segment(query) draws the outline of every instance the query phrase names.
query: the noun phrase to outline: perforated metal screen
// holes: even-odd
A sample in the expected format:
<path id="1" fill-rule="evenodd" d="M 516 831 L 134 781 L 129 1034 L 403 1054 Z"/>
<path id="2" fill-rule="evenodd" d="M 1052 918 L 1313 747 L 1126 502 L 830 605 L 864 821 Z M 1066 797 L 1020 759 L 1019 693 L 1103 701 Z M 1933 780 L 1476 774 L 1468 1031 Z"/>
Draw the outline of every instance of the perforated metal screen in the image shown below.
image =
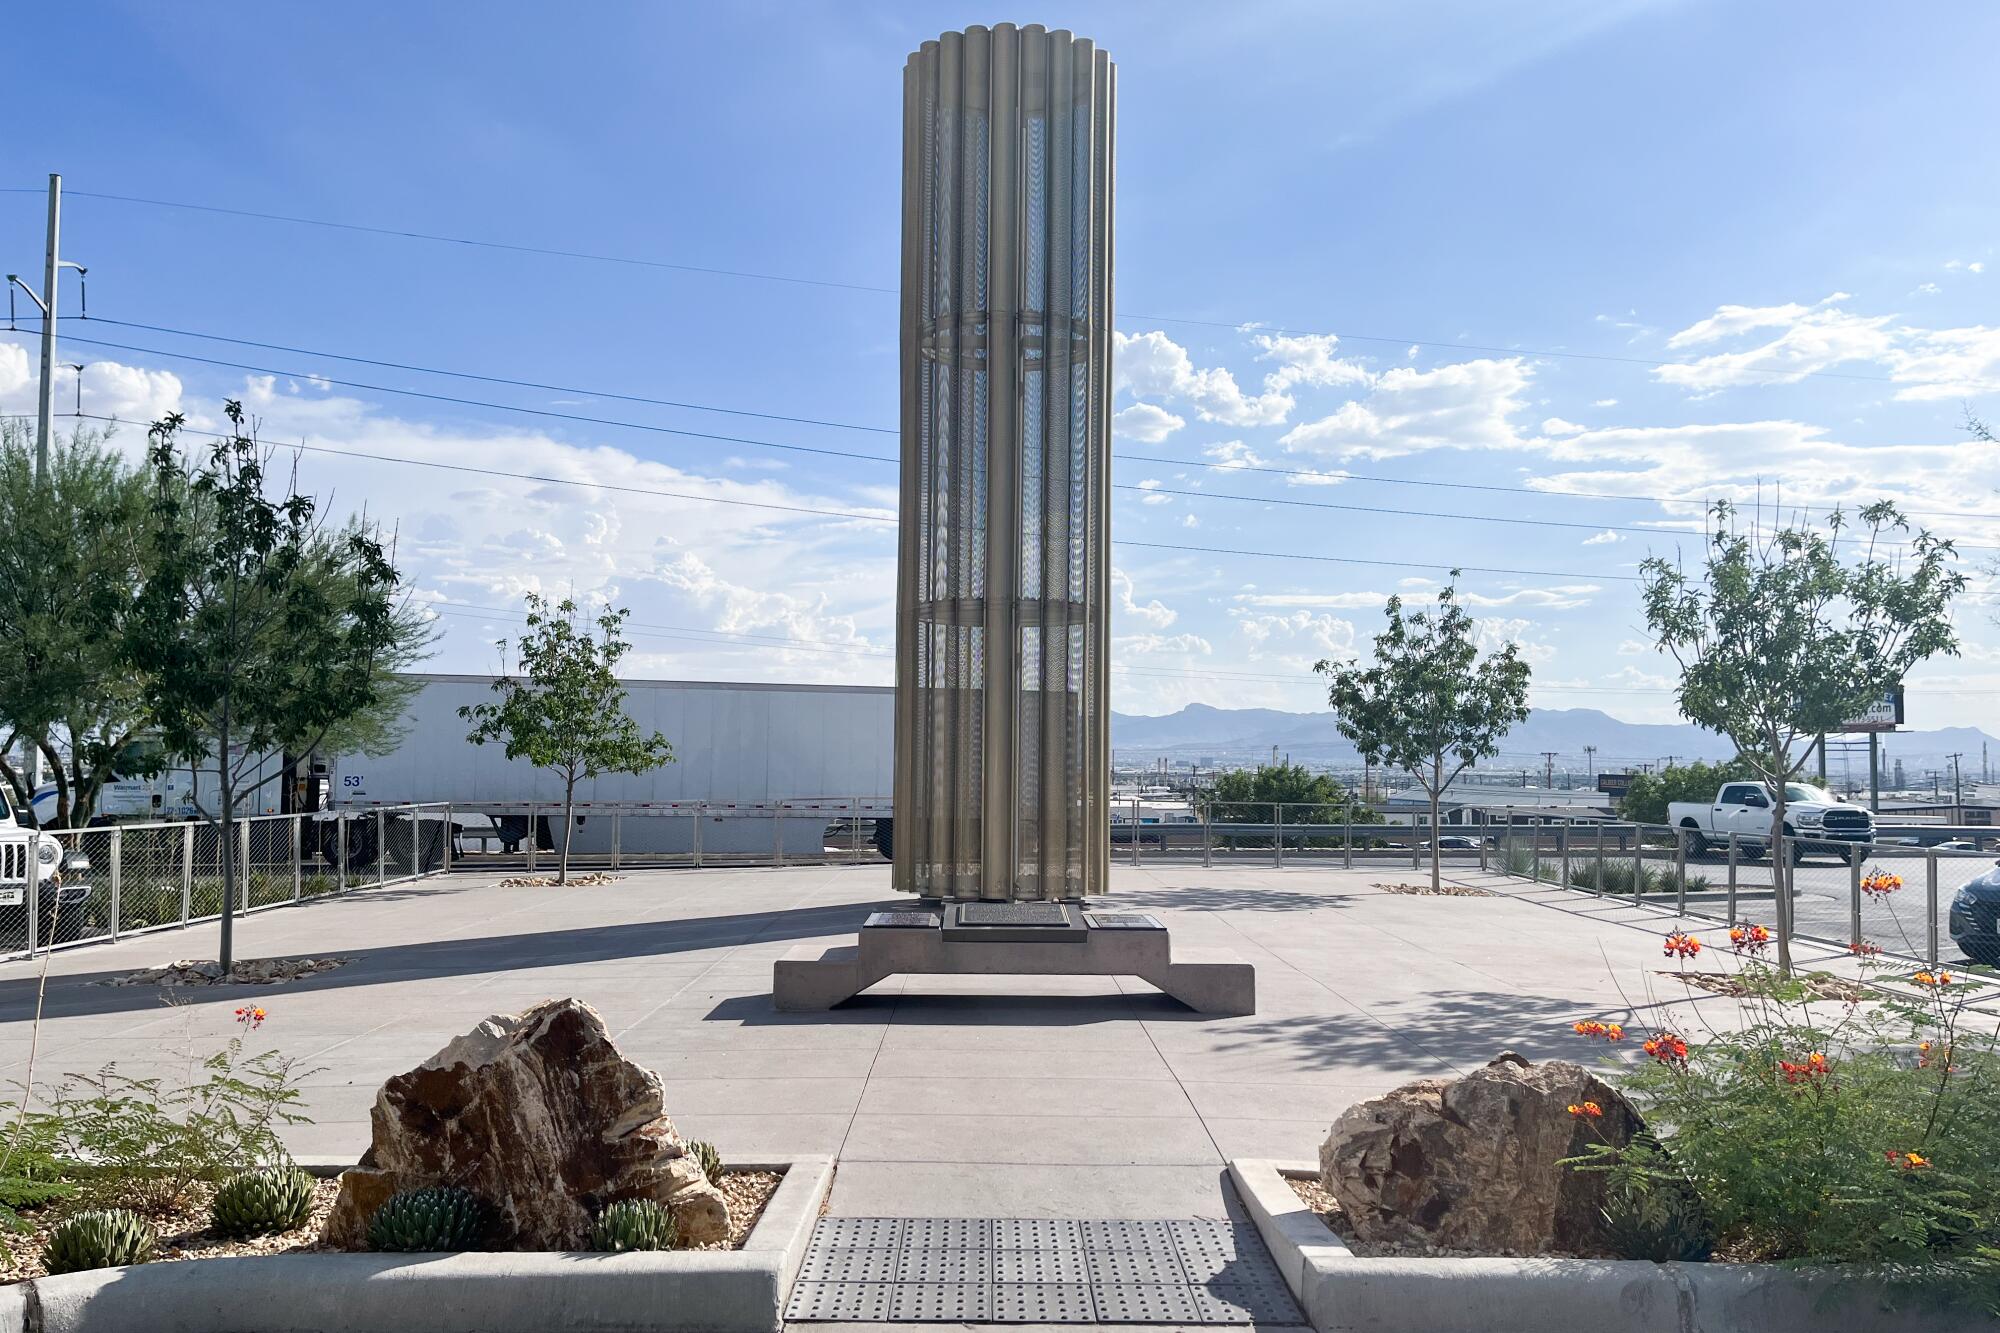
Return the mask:
<path id="1" fill-rule="evenodd" d="M 906 68 L 902 328 L 903 394 L 896 771 L 896 887 L 944 898 L 1060 898 L 1102 892 L 1109 855 L 1107 634 L 1113 66 L 1105 53 L 1065 32 L 1005 24 L 947 34 L 912 55 Z"/>
<path id="2" fill-rule="evenodd" d="M 893 1219 L 826 1217 L 818 1222 L 786 1308 L 787 1321 L 855 1322 L 859 1321 L 1037 1323 L 1303 1324 L 1304 1318 L 1254 1227 L 1218 1220 Z"/>

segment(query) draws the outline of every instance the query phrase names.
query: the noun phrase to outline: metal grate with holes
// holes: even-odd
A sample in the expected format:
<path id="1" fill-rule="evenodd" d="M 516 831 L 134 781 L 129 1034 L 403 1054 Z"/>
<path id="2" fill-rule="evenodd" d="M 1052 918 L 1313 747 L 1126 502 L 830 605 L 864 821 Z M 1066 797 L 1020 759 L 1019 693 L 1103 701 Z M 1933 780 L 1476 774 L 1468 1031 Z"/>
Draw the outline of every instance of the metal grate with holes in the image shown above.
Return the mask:
<path id="1" fill-rule="evenodd" d="M 814 1230 L 784 1315 L 791 1322 L 910 1322 L 1076 1324 L 1302 1324 L 1305 1320 L 1261 1239 L 1250 1225 L 1213 1220 L 1109 1220 L 822 1217 Z"/>

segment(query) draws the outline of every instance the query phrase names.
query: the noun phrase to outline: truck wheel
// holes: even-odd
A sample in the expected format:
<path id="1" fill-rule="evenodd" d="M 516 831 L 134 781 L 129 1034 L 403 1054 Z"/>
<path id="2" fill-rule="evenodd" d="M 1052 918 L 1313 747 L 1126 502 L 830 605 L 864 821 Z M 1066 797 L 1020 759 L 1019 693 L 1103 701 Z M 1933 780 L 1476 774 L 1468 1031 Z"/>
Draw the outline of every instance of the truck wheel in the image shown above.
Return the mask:
<path id="1" fill-rule="evenodd" d="M 1683 825 L 1683 835 L 1686 856 L 1691 859 L 1706 855 L 1710 849 L 1710 845 L 1705 835 L 1692 825 Z"/>
<path id="2" fill-rule="evenodd" d="M 884 859 L 893 862 L 893 819 L 889 817 L 879 817 L 874 821 L 873 844 Z"/>

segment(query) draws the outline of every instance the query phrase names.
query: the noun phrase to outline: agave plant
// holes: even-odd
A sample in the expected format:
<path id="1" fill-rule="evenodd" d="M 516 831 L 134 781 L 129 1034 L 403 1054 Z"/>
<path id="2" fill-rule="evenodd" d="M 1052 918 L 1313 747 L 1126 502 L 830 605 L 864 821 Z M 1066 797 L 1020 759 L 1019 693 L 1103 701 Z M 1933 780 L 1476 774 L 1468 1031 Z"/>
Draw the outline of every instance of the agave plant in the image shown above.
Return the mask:
<path id="1" fill-rule="evenodd" d="M 435 1252 L 479 1249 L 490 1238 L 494 1221 L 492 1207 L 469 1190 L 453 1186 L 436 1186 L 398 1192 L 380 1206 L 369 1223 L 368 1239 L 371 1249 L 387 1252 Z"/>
<path id="2" fill-rule="evenodd" d="M 212 1224 L 216 1234 L 227 1237 L 242 1237 L 282 1233 L 303 1224 L 311 1211 L 315 1186 L 312 1176 L 296 1167 L 284 1166 L 240 1173 L 225 1180 L 218 1189 L 213 1203 Z"/>
<path id="3" fill-rule="evenodd" d="M 606 1206 L 594 1221 L 589 1248 L 602 1252 L 615 1252 L 665 1250 L 673 1248 L 676 1236 L 676 1227 L 670 1211 L 658 1202 L 646 1199 L 618 1200 Z"/>
<path id="4" fill-rule="evenodd" d="M 51 1275 L 141 1263 L 151 1258 L 156 1238 L 152 1226 L 135 1213 L 124 1209 L 83 1211 L 60 1224 L 52 1231 L 44 1257 L 45 1268 Z"/>

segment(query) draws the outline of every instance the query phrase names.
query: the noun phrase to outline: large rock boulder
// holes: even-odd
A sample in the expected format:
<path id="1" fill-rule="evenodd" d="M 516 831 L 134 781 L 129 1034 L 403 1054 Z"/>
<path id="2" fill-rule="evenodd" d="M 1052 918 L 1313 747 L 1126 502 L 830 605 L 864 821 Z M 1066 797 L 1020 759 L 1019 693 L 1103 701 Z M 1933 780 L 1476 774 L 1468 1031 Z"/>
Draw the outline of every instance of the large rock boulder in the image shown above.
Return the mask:
<path id="1" fill-rule="evenodd" d="M 1644 1124 L 1622 1095 L 1580 1066 L 1563 1060 L 1536 1064 L 1507 1051 L 1486 1066 L 1458 1079 L 1422 1079 L 1350 1108 L 1337 1119 L 1320 1151 L 1321 1182 L 1340 1204 L 1360 1241 L 1492 1254 L 1604 1253 L 1604 1175 L 1558 1165 L 1598 1140 L 1623 1147 Z M 1574 1115 L 1568 1107 L 1595 1103 L 1602 1115 Z"/>
<path id="2" fill-rule="evenodd" d="M 578 1000 L 549 1000 L 517 1016 L 491 1016 L 415 1069 L 387 1080 L 372 1109 L 372 1143 L 356 1169 L 346 1172 L 325 1230 L 331 1245 L 365 1248 L 368 1222 L 381 1203 L 400 1190 L 440 1184 L 465 1186 L 498 1207 L 501 1227 L 495 1242 L 523 1249 L 580 1249 L 594 1213 L 611 1200 L 649 1197 L 670 1207 L 684 1242 L 702 1243 L 726 1237 L 728 1229 L 727 1203 L 664 1115 L 660 1080 L 620 1055 L 595 1010 Z"/>

